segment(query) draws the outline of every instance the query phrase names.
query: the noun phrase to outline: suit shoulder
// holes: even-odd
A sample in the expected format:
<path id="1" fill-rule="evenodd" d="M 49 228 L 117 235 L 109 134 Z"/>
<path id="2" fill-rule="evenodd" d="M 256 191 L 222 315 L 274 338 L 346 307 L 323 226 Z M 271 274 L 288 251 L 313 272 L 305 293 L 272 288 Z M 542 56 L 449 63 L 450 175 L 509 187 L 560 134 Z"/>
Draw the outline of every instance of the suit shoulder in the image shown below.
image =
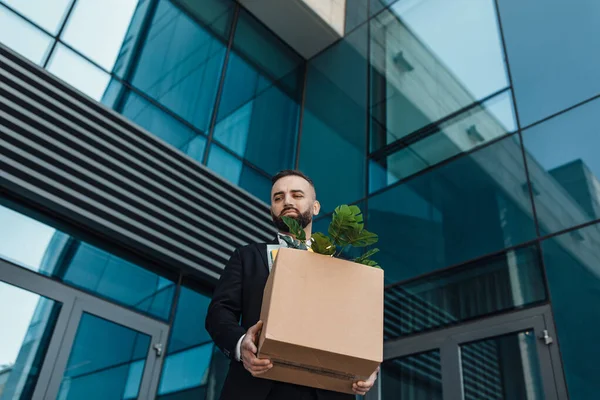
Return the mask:
<path id="1" fill-rule="evenodd" d="M 241 254 L 246 254 L 244 253 L 252 252 L 258 250 L 266 245 L 266 243 L 251 243 L 237 248 L 236 251 Z"/>

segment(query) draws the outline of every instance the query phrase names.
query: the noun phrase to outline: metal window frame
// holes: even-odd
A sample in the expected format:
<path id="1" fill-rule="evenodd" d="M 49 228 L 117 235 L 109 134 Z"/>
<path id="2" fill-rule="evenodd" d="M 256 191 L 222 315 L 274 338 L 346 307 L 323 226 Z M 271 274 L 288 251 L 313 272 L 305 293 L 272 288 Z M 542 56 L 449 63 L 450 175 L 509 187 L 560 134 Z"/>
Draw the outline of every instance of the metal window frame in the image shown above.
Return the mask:
<path id="1" fill-rule="evenodd" d="M 4 260 L 0 259 L 0 281 L 58 302 L 62 305 L 43 360 L 32 399 L 56 399 L 62 379 L 82 316 L 84 312 L 148 335 L 151 338 L 138 395 L 139 399 L 151 398 L 157 391 L 163 364 L 165 356 L 158 356 L 152 348 L 154 344 L 164 344 L 169 334 L 169 325 L 126 308 L 106 301 Z"/>
<path id="2" fill-rule="evenodd" d="M 462 373 L 460 362 L 460 345 L 465 343 L 522 331 L 533 329 L 538 339 L 545 329 L 555 342 L 550 345 L 538 345 L 537 350 L 540 363 L 542 379 L 546 400 L 568 399 L 560 354 L 556 338 L 556 331 L 550 305 L 540 306 L 496 316 L 448 328 L 386 342 L 384 346 L 384 361 L 426 352 L 439 349 L 440 353 L 442 380 L 442 387 L 444 398 L 453 399 L 464 399 Z M 367 396 L 366 400 L 380 400 L 382 395 L 381 382 L 379 379 L 374 388 Z"/>

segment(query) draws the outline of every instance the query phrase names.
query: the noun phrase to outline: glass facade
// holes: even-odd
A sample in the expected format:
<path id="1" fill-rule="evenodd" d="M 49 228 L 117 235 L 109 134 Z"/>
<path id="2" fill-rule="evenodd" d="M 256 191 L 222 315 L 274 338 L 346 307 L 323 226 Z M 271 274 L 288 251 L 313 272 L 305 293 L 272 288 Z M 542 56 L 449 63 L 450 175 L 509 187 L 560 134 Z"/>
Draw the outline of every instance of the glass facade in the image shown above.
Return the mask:
<path id="1" fill-rule="evenodd" d="M 0 42 L 84 93 L 111 108 L 186 155 L 268 204 L 271 175 L 282 169 L 299 168 L 314 180 L 322 209 L 314 230 L 325 230 L 333 208 L 340 204 L 358 204 L 364 212 L 366 227 L 380 236 L 378 260 L 385 270 L 385 335 L 388 342 L 545 305 L 552 310 L 570 400 L 595 398 L 600 388 L 594 374 L 600 348 L 594 335 L 599 329 L 600 223 L 600 137 L 597 120 L 600 109 L 600 4 L 594 0 L 479 0 L 347 0 L 345 36 L 307 60 L 234 0 L 22 1 L 0 0 Z M 215 348 L 202 325 L 211 290 L 181 277 L 181 271 L 167 272 L 137 262 L 137 258 L 82 239 L 3 205 L 0 209 L 0 257 L 10 263 L 168 325 L 171 330 L 156 396 L 165 399 L 217 398 L 228 362 Z M 488 398 L 540 398 L 540 368 L 531 352 L 531 331 L 462 345 L 464 398 L 475 398 L 486 389 Z M 444 394 L 438 350 L 385 361 L 381 375 L 381 398 L 441 399 Z M 143 358 L 133 344 L 128 359 L 111 359 L 109 354 L 76 356 L 92 362 L 82 374 L 66 375 L 61 391 L 66 399 L 78 395 L 77 383 L 109 374 L 119 398 L 134 398 L 142 384 Z M 13 352 L 0 359 L 0 387 L 24 397 L 36 382 L 35 364 L 20 364 L 16 355 L 26 347 L 26 326 L 9 337 Z M 477 375 L 478 352 L 492 354 L 498 369 L 490 376 Z M 20 296 L 41 302 L 44 298 L 0 282 L 0 296 Z M 28 378 L 20 388 L 9 385 L 17 365 Z M 61 305 L 55 301 L 44 316 L 48 332 Z M 90 318 L 85 324 L 109 330 L 112 322 Z M 24 321 L 35 323 L 41 319 L 24 309 Z M 39 336 L 35 346 L 42 355 L 46 339 Z M 11 322 L 11 310 L 0 309 Z M 122 331 L 125 338 L 139 333 Z M 520 359 L 501 363 L 516 354 Z"/>

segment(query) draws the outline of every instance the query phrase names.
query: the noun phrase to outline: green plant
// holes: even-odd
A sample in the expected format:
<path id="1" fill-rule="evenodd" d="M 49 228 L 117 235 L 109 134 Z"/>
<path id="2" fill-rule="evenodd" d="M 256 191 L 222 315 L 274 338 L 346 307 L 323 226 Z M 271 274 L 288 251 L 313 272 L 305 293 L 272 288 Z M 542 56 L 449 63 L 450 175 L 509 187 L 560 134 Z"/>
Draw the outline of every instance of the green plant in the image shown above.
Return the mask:
<path id="1" fill-rule="evenodd" d="M 341 205 L 335 209 L 328 230 L 328 235 L 318 232 L 312 235 L 310 241 L 310 247 L 313 252 L 334 257 L 339 257 L 344 251 L 350 247 L 356 247 L 360 248 L 369 246 L 374 244 L 379 240 L 377 235 L 364 229 L 364 223 L 362 213 L 359 207 L 355 205 Z M 283 215 L 282 219 L 288 227 L 290 232 L 295 238 L 284 236 L 283 238 L 287 243 L 289 247 L 300 249 L 308 249 L 306 235 L 299 223 L 294 219 Z M 376 248 L 367 251 L 362 255 L 352 260 L 358 263 L 378 268 L 381 268 L 376 261 L 369 258 L 380 250 Z"/>

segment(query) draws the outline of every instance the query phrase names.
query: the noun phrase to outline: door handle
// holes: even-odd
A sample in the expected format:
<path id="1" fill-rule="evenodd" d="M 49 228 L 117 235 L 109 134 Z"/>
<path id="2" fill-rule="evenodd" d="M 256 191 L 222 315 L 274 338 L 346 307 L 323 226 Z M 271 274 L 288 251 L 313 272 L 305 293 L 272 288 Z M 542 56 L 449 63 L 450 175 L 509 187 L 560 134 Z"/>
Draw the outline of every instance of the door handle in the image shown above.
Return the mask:
<path id="1" fill-rule="evenodd" d="M 541 341 L 542 339 L 546 345 L 549 345 L 553 343 L 553 339 L 549 334 L 548 329 L 547 331 L 546 329 L 542 331 L 542 335 L 540 337 Z"/>
<path id="2" fill-rule="evenodd" d="M 157 357 L 161 357 L 162 356 L 163 348 L 163 344 L 161 343 L 155 343 L 153 347 L 156 353 Z"/>

